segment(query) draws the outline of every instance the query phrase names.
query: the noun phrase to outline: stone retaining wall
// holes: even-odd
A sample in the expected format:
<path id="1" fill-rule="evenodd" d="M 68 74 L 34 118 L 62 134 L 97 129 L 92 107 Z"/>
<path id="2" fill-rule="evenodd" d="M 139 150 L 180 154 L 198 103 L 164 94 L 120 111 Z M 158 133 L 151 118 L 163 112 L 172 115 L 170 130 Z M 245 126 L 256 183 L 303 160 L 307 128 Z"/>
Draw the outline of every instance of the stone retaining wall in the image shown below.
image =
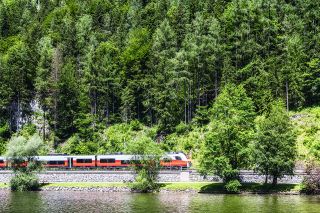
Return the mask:
<path id="1" fill-rule="evenodd" d="M 46 172 L 42 172 L 38 174 L 40 182 L 47 182 L 51 183 L 56 182 L 126 182 L 134 180 L 134 173 L 127 171 L 48 171 Z M 221 182 L 220 178 L 216 176 L 207 176 L 205 177 L 194 171 L 161 171 L 159 177 L 159 182 Z M 265 176 L 254 174 L 256 173 L 242 173 L 241 176 L 243 182 L 254 182 L 261 183 L 265 181 Z M 279 179 L 278 183 L 301 183 L 305 174 L 298 174 L 293 176 L 285 176 L 281 179 Z M 8 182 L 13 174 L 9 171 L 0 171 L 0 182 Z M 270 177 L 270 182 L 272 181 Z"/>

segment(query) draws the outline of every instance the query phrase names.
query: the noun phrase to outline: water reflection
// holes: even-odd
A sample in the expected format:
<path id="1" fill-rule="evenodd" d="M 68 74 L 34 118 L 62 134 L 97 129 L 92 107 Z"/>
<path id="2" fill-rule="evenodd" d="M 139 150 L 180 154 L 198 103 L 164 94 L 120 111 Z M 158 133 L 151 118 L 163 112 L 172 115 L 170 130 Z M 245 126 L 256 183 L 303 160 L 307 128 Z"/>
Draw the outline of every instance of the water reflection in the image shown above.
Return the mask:
<path id="1" fill-rule="evenodd" d="M 38 192 L 31 192 L 27 194 L 22 192 L 7 192 L 7 196 L 8 198 L 3 211 L 6 211 L 14 213 L 27 212 L 31 212 L 38 213 L 43 212 L 43 205 L 42 201 L 41 196 Z"/>
<path id="2" fill-rule="evenodd" d="M 320 197 L 314 196 L 301 196 L 257 195 L 209 195 L 199 194 L 177 193 L 142 194 L 120 193 L 80 192 L 65 192 L 61 191 L 41 192 L 12 193 L 8 191 L 0 191 L 0 212 L 28 213 L 29 212 L 69 212 L 81 212 L 85 213 L 92 212 L 151 212 L 159 213 L 166 212 L 208 212 L 229 213 L 238 212 L 242 213 L 265 212 L 280 213 L 285 212 L 314 213 L 319 212 L 320 206 Z"/>

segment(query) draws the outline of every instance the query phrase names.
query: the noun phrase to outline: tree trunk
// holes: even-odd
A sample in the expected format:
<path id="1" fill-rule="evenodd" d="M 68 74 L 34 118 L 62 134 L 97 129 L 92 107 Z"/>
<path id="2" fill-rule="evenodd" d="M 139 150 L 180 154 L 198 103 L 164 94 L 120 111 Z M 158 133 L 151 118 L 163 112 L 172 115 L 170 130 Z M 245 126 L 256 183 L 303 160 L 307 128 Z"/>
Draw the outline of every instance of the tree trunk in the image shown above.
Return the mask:
<path id="1" fill-rule="evenodd" d="M 43 141 L 45 141 L 45 134 L 46 136 L 45 128 L 46 128 L 45 124 L 46 120 L 46 115 L 45 114 L 46 112 L 44 108 L 43 113 Z"/>
<path id="2" fill-rule="evenodd" d="M 268 174 L 266 174 L 265 177 L 265 184 L 269 183 L 268 182 Z"/>
<path id="3" fill-rule="evenodd" d="M 286 103 L 287 113 L 289 110 L 289 90 L 288 79 L 286 82 Z"/>
<path id="4" fill-rule="evenodd" d="M 272 185 L 276 185 L 277 183 L 277 176 L 274 175 L 273 178 Z"/>
<path id="5" fill-rule="evenodd" d="M 214 84 L 214 88 L 215 92 L 214 90 L 215 96 L 215 100 L 217 98 L 218 94 L 218 78 L 217 80 L 218 76 L 217 70 L 215 70 L 215 77 Z"/>

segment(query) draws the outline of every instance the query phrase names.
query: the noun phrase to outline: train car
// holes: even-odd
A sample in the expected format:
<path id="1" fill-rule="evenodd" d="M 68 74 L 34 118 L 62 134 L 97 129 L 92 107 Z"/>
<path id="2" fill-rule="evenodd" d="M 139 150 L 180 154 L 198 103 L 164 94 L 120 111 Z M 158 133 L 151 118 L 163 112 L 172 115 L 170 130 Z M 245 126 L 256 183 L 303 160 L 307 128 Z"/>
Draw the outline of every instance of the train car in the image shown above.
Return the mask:
<path id="1" fill-rule="evenodd" d="M 19 161 L 21 163 L 16 163 L 14 162 L 9 158 L 0 157 L 0 158 L 4 158 L 6 160 L 4 160 L 7 167 L 14 167 L 18 168 L 21 167 L 27 167 L 28 163 L 27 158 L 24 158 L 24 162 L 21 158 Z"/>
<path id="2" fill-rule="evenodd" d="M 51 168 L 64 168 L 69 166 L 69 160 L 68 156 L 37 156 L 34 158 L 38 161 L 42 162 L 44 165 L 44 167 Z"/>
<path id="3" fill-rule="evenodd" d="M 72 167 L 96 167 L 96 156 L 94 155 L 84 155 L 82 156 L 67 156 L 70 158 L 70 162 L 73 164 L 68 166 Z"/>
<path id="4" fill-rule="evenodd" d="M 5 157 L 0 157 L 0 169 L 5 169 L 7 166 L 7 161 Z"/>
<path id="5" fill-rule="evenodd" d="M 190 167 L 190 160 L 188 160 L 185 154 L 181 153 L 171 153 L 167 154 L 161 159 L 160 164 L 163 167 L 175 167 L 186 168 Z"/>
<path id="6" fill-rule="evenodd" d="M 97 158 L 97 167 L 128 167 L 134 165 L 140 164 L 140 159 L 142 158 L 138 155 L 98 155 Z M 183 153 L 170 153 L 172 154 L 167 154 L 163 157 L 162 157 L 160 161 L 160 165 L 164 167 L 174 167 L 178 168 L 186 167 L 186 168 L 190 166 L 190 162 L 187 158 Z"/>
<path id="7" fill-rule="evenodd" d="M 97 158 L 97 167 L 125 167 L 132 166 L 134 162 L 134 159 L 138 157 L 134 155 L 98 155 Z"/>
<path id="8" fill-rule="evenodd" d="M 138 155 L 131 155 L 115 154 L 110 155 L 90 155 L 72 156 L 64 155 L 42 156 L 35 156 L 35 159 L 43 163 L 44 167 L 49 168 L 93 168 L 97 167 L 102 168 L 123 168 L 141 164 L 142 156 Z M 169 153 L 160 158 L 160 166 L 167 168 L 189 168 L 191 164 L 187 157 L 182 153 Z M 15 166 L 10 164 L 10 160 L 7 161 L 5 157 L 0 157 L 0 169 L 9 166 Z M 28 162 L 24 162 L 19 165 L 19 167 L 23 167 L 27 166 Z"/>

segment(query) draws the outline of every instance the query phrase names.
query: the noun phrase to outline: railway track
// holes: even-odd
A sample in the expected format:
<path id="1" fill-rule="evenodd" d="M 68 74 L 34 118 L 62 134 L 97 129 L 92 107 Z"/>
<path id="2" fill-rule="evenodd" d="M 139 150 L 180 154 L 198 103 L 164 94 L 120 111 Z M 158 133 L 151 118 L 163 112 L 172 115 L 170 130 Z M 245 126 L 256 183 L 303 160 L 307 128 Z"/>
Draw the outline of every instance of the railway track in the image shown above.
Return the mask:
<path id="1" fill-rule="evenodd" d="M 134 171 L 133 170 L 123 169 L 61 169 L 57 170 L 53 169 L 45 169 L 47 170 L 43 170 L 39 173 L 54 174 L 119 174 L 134 173 Z M 160 173 L 167 174 L 180 174 L 181 172 L 198 173 L 198 171 L 194 169 L 177 169 L 175 170 L 171 169 L 171 170 L 167 169 L 164 169 L 160 170 Z M 259 175 L 259 173 L 255 172 L 252 170 L 241 170 L 239 175 Z M 296 170 L 293 175 L 308 175 L 302 170 Z M 12 170 L 0 170 L 0 174 L 9 174 L 13 172 Z"/>

